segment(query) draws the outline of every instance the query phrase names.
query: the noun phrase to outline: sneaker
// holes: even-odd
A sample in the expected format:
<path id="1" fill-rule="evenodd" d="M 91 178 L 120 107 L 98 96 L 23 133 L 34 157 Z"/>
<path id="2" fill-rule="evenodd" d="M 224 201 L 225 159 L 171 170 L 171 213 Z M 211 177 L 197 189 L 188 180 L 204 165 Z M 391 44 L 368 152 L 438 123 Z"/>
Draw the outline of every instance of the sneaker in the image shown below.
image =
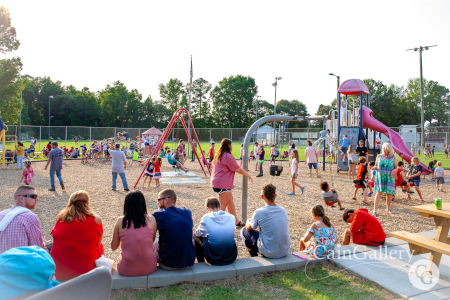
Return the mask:
<path id="1" fill-rule="evenodd" d="M 291 193 L 286 194 L 288 195 L 295 195 L 295 193 L 291 192 Z"/>
<path id="2" fill-rule="evenodd" d="M 404 193 L 408 192 L 406 190 L 402 190 L 403 194 Z"/>
<path id="3" fill-rule="evenodd" d="M 258 175 L 255 176 L 257 177 L 262 177 L 263 175 L 262 174 L 258 174 Z"/>
<path id="4" fill-rule="evenodd" d="M 48 189 L 48 191 L 55 191 L 55 189 Z"/>
<path id="5" fill-rule="evenodd" d="M 116 189 L 112 189 L 112 191 L 116 191 Z"/>
<path id="6" fill-rule="evenodd" d="M 126 191 L 127 191 L 127 192 L 131 190 L 127 189 L 129 188 L 123 190 Z"/>
<path id="7" fill-rule="evenodd" d="M 301 194 L 304 194 L 305 188 L 306 187 L 302 187 L 301 190 Z"/>
<path id="8" fill-rule="evenodd" d="M 370 197 L 373 195 L 373 192 L 369 192 L 367 196 Z"/>
<path id="9" fill-rule="evenodd" d="M 365 194 L 363 193 L 363 192 L 359 194 L 361 195 Z"/>
<path id="10" fill-rule="evenodd" d="M 62 191 L 63 190 L 65 190 L 65 188 L 64 184 L 61 184 Z"/>
<path id="11" fill-rule="evenodd" d="M 407 191 L 408 194 L 414 194 L 414 192 L 412 191 Z"/>
<path id="12" fill-rule="evenodd" d="M 190 170 L 186 169 L 185 172 L 188 173 L 189 171 Z"/>

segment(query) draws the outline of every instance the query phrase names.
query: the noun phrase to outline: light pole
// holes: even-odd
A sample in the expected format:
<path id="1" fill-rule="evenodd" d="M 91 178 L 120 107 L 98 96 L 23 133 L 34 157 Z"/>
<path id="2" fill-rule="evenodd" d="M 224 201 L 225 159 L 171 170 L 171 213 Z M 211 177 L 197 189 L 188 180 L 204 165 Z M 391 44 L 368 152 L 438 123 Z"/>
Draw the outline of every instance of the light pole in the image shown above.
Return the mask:
<path id="1" fill-rule="evenodd" d="M 327 74 L 333 76 L 335 76 L 337 79 L 337 89 L 336 100 L 337 102 L 335 103 L 338 103 L 338 92 L 340 84 L 340 76 L 338 76 L 332 73 Z M 338 107 L 337 109 L 339 109 Z"/>
<path id="2" fill-rule="evenodd" d="M 50 112 L 51 112 L 50 108 L 51 109 L 50 103 L 50 99 L 53 99 L 53 96 L 49 96 L 49 137 L 49 139 L 51 135 L 50 134 L 50 126 L 51 114 Z"/>
<path id="3" fill-rule="evenodd" d="M 258 110 L 257 104 L 258 106 L 258 98 L 261 98 L 261 96 L 256 96 L 256 120 L 254 121 L 258 120 L 258 111 L 257 108 Z"/>
<path id="4" fill-rule="evenodd" d="M 434 47 L 438 45 L 433 45 L 431 46 L 421 46 L 414 48 L 405 50 L 408 51 L 412 50 L 417 51 L 419 51 L 420 63 L 420 87 L 421 107 L 421 146 L 424 147 L 424 112 L 423 93 L 423 81 L 422 62 L 422 52 L 425 50 L 429 50 L 430 47 Z"/>
<path id="5" fill-rule="evenodd" d="M 276 98 L 277 84 L 278 80 L 280 80 L 283 78 L 281 77 L 276 77 L 275 79 L 276 81 L 271 85 L 275 87 L 275 91 L 274 108 L 274 115 L 276 115 Z M 276 124 L 274 121 L 273 125 L 274 129 L 274 132 L 273 143 L 276 143 L 275 138 L 276 140 Z"/>

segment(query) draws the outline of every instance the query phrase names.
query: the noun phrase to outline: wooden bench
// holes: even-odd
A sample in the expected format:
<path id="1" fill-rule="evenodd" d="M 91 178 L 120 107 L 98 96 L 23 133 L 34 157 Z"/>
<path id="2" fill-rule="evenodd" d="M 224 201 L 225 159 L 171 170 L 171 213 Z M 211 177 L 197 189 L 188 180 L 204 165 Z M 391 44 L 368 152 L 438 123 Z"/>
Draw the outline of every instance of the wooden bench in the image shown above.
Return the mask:
<path id="1" fill-rule="evenodd" d="M 396 232 L 390 232 L 390 237 L 394 237 L 408 242 L 412 255 L 419 255 L 432 252 L 433 251 L 450 256 L 450 244 L 448 244 L 450 241 L 450 236 L 448 236 L 446 242 L 442 242 L 432 239 L 420 236 L 416 234 L 404 231 L 398 231 Z"/>

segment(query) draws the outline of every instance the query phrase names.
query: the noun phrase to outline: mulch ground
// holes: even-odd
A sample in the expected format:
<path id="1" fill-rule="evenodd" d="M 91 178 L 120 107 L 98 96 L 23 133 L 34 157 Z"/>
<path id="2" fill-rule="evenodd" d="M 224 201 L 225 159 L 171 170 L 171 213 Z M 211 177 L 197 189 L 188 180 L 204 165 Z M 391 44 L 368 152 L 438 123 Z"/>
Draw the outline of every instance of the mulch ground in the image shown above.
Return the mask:
<path id="1" fill-rule="evenodd" d="M 115 221 L 123 212 L 123 204 L 126 193 L 122 189 L 120 177 L 117 178 L 118 187 L 116 192 L 111 190 L 111 165 L 82 165 L 79 160 L 64 160 L 62 174 L 66 188 L 65 192 L 57 185 L 56 193 L 46 190 L 50 187 L 49 172 L 44 170 L 46 162 L 37 162 L 33 164 L 35 174 L 31 185 L 36 186 L 39 197 L 38 205 L 34 211 L 39 217 L 44 235 L 50 236 L 58 212 L 66 206 L 70 194 L 78 190 L 84 190 L 89 193 L 91 206 L 102 219 L 104 228 L 103 242 L 107 256 L 115 260 L 120 251 L 111 251 L 110 247 Z M 256 179 L 258 172 L 254 171 L 254 163 L 250 164 L 250 173 L 254 179 L 254 184 L 249 183 L 248 218 L 255 210 L 263 205 L 260 195 L 260 185 L 270 182 L 277 187 L 277 203 L 288 211 L 291 242 L 291 253 L 298 250 L 299 241 L 313 222 L 310 211 L 315 204 L 324 205 L 319 186 L 320 181 L 326 180 L 338 191 L 340 200 L 345 208 L 367 207 L 371 212 L 374 207 L 361 205 L 362 196 L 358 195 L 358 201 L 353 200 L 354 183 L 348 179 L 347 171 L 332 175 L 330 170 L 320 171 L 321 178 L 309 177 L 306 166 L 301 162 L 301 173 L 297 181 L 306 187 L 305 194 L 301 196 L 298 188 L 296 197 L 287 195 L 291 190 L 290 176 L 286 174 L 288 166 L 287 162 L 281 163 L 285 169 L 280 177 L 269 176 L 269 161 L 264 166 L 265 176 Z M 155 189 L 153 181 L 151 188 L 137 187 L 144 193 L 149 214 L 158 209 L 156 201 L 159 192 L 165 188 L 173 188 L 177 194 L 177 206 L 184 206 L 192 210 L 195 230 L 201 218 L 206 212 L 204 205 L 206 197 L 215 196 L 209 184 L 209 177 L 205 178 L 198 163 L 193 163 L 188 160 L 187 167 L 205 180 L 207 184 L 167 184 Z M 381 201 L 378 211 L 378 218 L 387 233 L 403 229 L 414 233 L 435 229 L 434 220 L 422 217 L 408 208 L 412 205 L 420 205 L 417 194 L 412 195 L 413 200 L 407 200 L 405 195 L 398 190 L 393 207 L 394 215 L 387 214 L 385 202 Z M 0 170 L 1 196 L 0 210 L 8 209 L 14 202 L 13 197 L 15 189 L 20 185 L 21 171 L 14 169 Z M 350 226 L 342 220 L 342 212 L 337 208 L 325 207 L 326 211 L 338 233 L 338 241 L 341 241 L 344 230 Z M 436 192 L 435 183 L 422 180 L 421 189 L 426 203 L 433 203 L 435 198 L 440 197 L 447 203 L 446 192 Z M 233 195 L 239 219 L 241 215 L 242 176 L 236 173 L 235 186 Z M 126 176 L 131 189 L 142 171 L 141 167 L 134 166 L 126 169 Z M 236 239 L 239 250 L 238 258 L 247 257 L 248 253 L 242 244 L 238 229 L 236 231 Z M 174 169 L 164 160 L 162 172 L 170 172 Z M 368 200 L 373 205 L 374 196 Z M 446 176 L 450 176 L 450 171 L 446 171 Z"/>

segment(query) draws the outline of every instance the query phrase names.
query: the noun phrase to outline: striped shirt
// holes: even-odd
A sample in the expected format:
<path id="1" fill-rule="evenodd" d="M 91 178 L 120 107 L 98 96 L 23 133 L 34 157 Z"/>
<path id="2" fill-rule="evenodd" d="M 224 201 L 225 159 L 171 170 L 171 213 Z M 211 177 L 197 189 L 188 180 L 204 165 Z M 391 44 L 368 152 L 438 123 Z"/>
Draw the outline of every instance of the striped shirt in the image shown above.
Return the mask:
<path id="1" fill-rule="evenodd" d="M 38 216 L 30 211 L 31 212 L 25 212 L 18 215 L 12 220 L 3 232 L 0 232 L 0 254 L 12 248 L 35 245 L 41 247 L 43 246 L 42 232 Z M 11 208 L 0 212 L 0 221 L 13 209 L 18 206 L 14 205 Z"/>

